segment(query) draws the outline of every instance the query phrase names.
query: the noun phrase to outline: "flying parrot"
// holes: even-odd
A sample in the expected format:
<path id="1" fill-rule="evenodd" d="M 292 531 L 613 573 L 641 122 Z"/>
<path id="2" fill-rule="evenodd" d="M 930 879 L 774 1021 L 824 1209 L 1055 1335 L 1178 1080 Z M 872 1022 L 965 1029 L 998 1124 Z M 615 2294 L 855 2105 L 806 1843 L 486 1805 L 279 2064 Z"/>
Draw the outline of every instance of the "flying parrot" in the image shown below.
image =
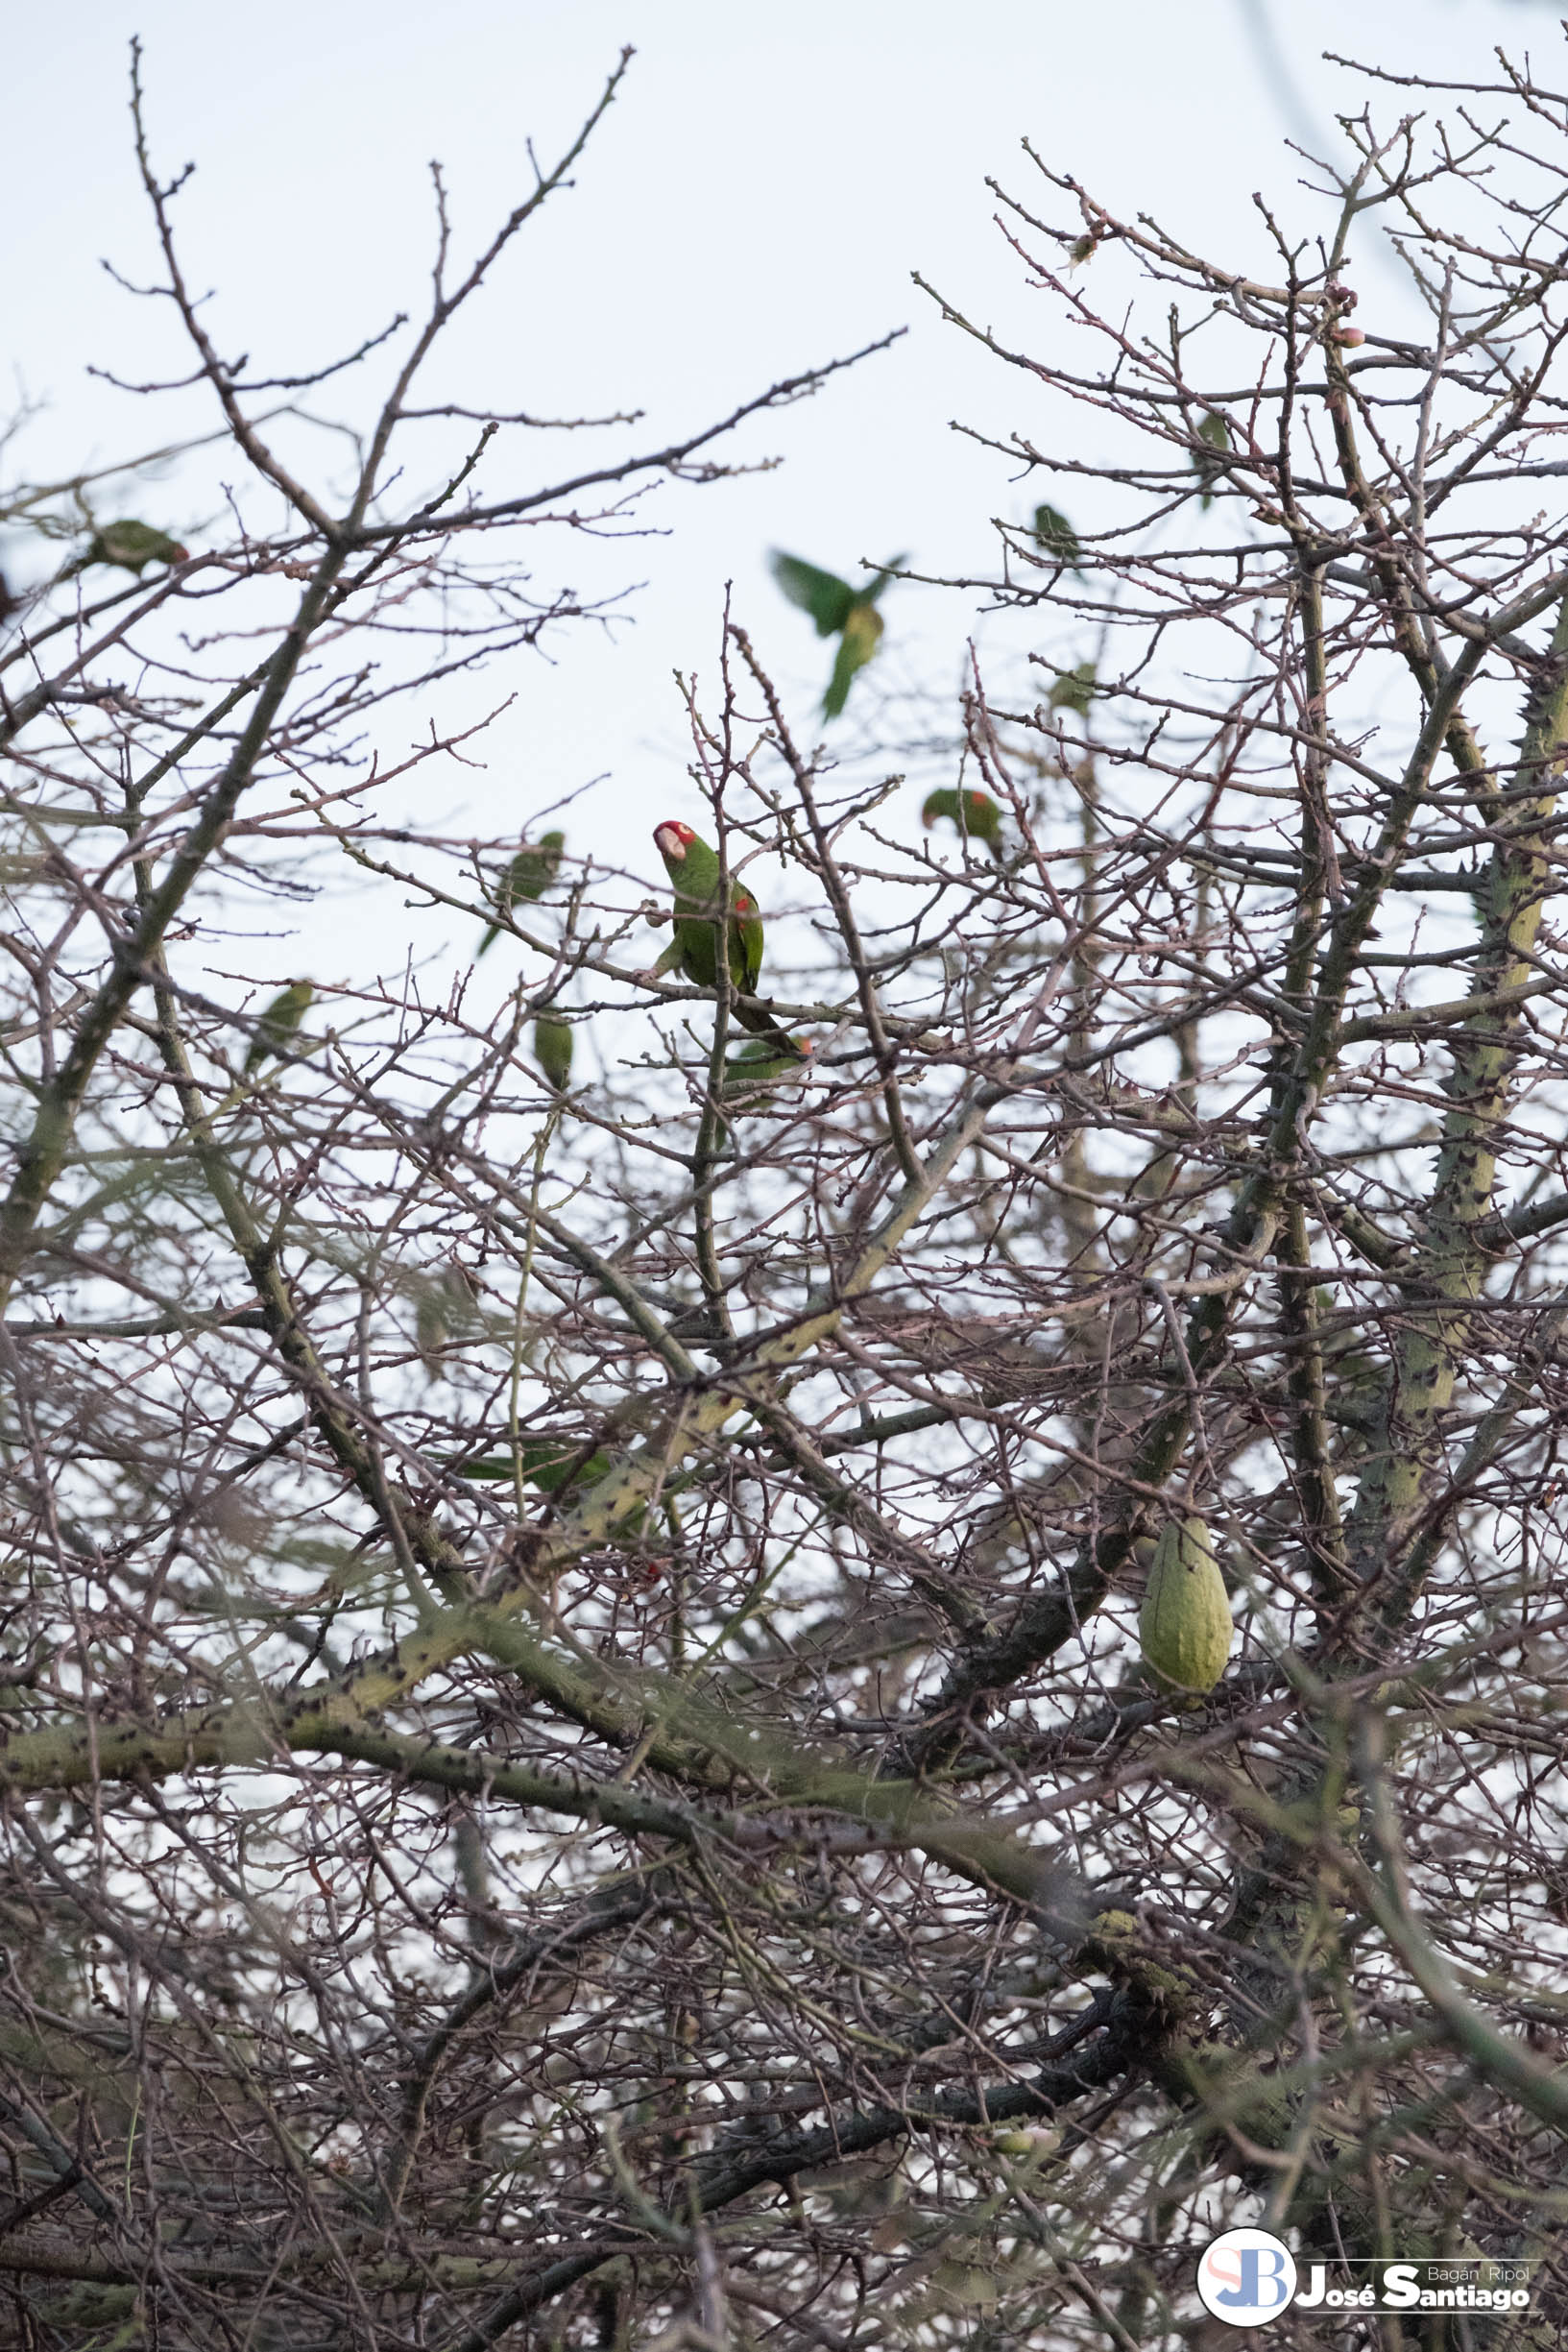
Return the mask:
<path id="1" fill-rule="evenodd" d="M 1034 510 L 1033 536 L 1045 554 L 1066 569 L 1081 570 L 1081 551 L 1075 532 L 1064 515 L 1049 503 L 1043 503 Z"/>
<path id="2" fill-rule="evenodd" d="M 245 1075 L 250 1076 L 266 1060 L 285 1051 L 298 1031 L 302 1016 L 314 998 L 314 985 L 306 980 L 289 983 L 265 1008 L 256 1020 L 252 1042 L 244 1065 Z"/>
<path id="3" fill-rule="evenodd" d="M 1206 412 L 1197 428 L 1197 441 L 1202 446 L 1194 449 L 1193 464 L 1203 487 L 1199 507 L 1205 512 L 1213 504 L 1213 485 L 1224 472 L 1221 459 L 1232 448 L 1227 421 L 1221 413 L 1210 410 Z"/>
<path id="4" fill-rule="evenodd" d="M 61 576 L 70 578 L 95 564 L 126 569 L 138 577 L 150 562 L 171 567 L 187 560 L 188 549 L 166 533 L 133 519 L 106 524 L 95 532 L 86 550 L 67 567 Z"/>
<path id="5" fill-rule="evenodd" d="M 833 574 L 776 549 L 769 560 L 774 577 L 787 598 L 810 616 L 820 637 L 838 636 L 840 643 L 832 676 L 823 700 L 823 715 L 829 719 L 842 714 L 854 675 L 872 659 L 885 626 L 875 605 L 889 583 L 894 569 L 905 559 L 901 555 L 859 589 Z"/>
<path id="6" fill-rule="evenodd" d="M 520 901 L 536 902 L 556 878 L 564 846 L 564 832 L 553 830 L 544 834 L 537 843 L 524 843 L 515 855 L 504 874 L 499 878 L 493 901 L 500 920 L 491 923 L 483 936 L 476 954 L 481 957 L 498 935 L 514 906 Z"/>
<path id="7" fill-rule="evenodd" d="M 982 842 L 997 856 L 1001 856 L 1002 812 L 993 796 L 977 789 L 942 788 L 929 794 L 922 808 L 922 823 L 929 829 L 942 819 L 951 820 L 959 832 Z"/>
<path id="8" fill-rule="evenodd" d="M 719 899 L 720 868 L 717 853 L 686 823 L 668 819 L 655 829 L 654 839 L 674 888 L 673 937 L 654 967 L 656 975 L 677 968 L 696 986 L 715 989 L 718 984 L 717 934 L 723 911 Z M 726 931 L 726 958 L 730 980 L 741 997 L 755 996 L 763 955 L 763 922 L 752 893 L 732 879 L 729 887 L 730 908 Z M 736 1017 L 750 1031 L 772 1041 L 779 1050 L 796 1050 L 771 1016 L 737 1003 Z"/>
<path id="9" fill-rule="evenodd" d="M 536 1017 L 533 1030 L 533 1038 L 535 1056 L 548 1083 L 558 1094 L 565 1091 L 570 1076 L 574 1038 L 571 1024 L 555 1012 L 543 1012 Z"/>

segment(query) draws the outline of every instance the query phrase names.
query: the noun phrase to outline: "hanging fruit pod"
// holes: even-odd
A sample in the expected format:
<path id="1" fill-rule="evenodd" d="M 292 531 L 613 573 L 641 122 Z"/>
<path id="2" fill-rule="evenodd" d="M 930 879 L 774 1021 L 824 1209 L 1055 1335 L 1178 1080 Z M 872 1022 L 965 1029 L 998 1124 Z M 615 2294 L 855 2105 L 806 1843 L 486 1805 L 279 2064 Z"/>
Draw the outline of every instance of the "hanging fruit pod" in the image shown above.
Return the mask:
<path id="1" fill-rule="evenodd" d="M 1206 1694 L 1218 1683 L 1231 1651 L 1235 1632 L 1223 1581 L 1205 1522 L 1195 1515 L 1167 1523 L 1156 1545 L 1140 1616 L 1140 1637 L 1143 1659 L 1163 1686 L 1196 1695 Z"/>

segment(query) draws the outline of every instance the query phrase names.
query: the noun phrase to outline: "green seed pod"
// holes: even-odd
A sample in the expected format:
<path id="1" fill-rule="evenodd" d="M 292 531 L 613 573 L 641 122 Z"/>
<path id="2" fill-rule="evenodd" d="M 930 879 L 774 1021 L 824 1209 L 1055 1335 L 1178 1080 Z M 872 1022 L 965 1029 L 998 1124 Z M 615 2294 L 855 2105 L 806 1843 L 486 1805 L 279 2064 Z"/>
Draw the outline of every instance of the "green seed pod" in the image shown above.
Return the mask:
<path id="1" fill-rule="evenodd" d="M 1143 1658 L 1162 1685 L 1195 1694 L 1208 1693 L 1221 1678 L 1235 1632 L 1223 1582 L 1204 1520 L 1194 1515 L 1182 1521 L 1170 1520 L 1161 1534 L 1148 1576 L 1139 1623 Z"/>

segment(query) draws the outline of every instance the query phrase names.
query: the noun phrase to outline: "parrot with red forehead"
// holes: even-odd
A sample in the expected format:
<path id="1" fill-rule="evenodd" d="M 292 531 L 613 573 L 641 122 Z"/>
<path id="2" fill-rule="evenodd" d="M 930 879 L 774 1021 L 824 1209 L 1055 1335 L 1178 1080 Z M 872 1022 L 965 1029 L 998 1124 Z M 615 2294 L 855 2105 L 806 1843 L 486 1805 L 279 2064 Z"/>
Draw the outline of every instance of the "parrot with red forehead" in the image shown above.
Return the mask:
<path id="1" fill-rule="evenodd" d="M 944 818 L 953 823 L 960 834 L 984 843 L 999 858 L 1002 853 L 1002 812 L 994 797 L 975 788 L 961 792 L 954 788 L 942 788 L 929 793 L 922 809 L 922 823 L 929 829 Z"/>
<path id="2" fill-rule="evenodd" d="M 721 864 L 716 851 L 682 820 L 665 820 L 655 829 L 654 839 L 674 889 L 673 938 L 654 968 L 657 975 L 678 968 L 697 987 L 718 988 L 717 937 L 722 921 L 726 939 L 726 961 L 730 980 L 739 998 L 755 997 L 763 956 L 763 922 L 753 895 L 733 878 L 728 883 L 728 920 L 721 891 Z M 798 1056 L 800 1050 L 768 1014 L 738 1002 L 734 1009 L 741 1025 Z"/>

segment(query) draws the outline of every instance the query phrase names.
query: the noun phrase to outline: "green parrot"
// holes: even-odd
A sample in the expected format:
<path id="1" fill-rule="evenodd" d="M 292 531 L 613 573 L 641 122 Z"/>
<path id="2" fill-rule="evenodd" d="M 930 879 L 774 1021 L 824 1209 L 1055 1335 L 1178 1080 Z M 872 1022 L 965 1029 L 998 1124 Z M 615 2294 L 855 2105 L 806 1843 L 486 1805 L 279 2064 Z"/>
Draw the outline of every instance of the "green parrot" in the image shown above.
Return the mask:
<path id="1" fill-rule="evenodd" d="M 1224 472 L 1219 458 L 1230 451 L 1231 444 L 1228 423 L 1220 412 L 1207 411 L 1197 428 L 1197 441 L 1203 446 L 1194 450 L 1193 466 L 1203 487 L 1199 509 L 1206 512 L 1213 502 L 1213 485 Z"/>
<path id="2" fill-rule="evenodd" d="M 771 1038 L 760 1038 L 744 1047 L 738 1055 L 724 1061 L 722 1094 L 725 1103 L 740 1108 L 782 1080 L 800 1078 L 814 1049 L 810 1040 L 803 1035 L 784 1038 L 782 1044 Z"/>
<path id="3" fill-rule="evenodd" d="M 1069 521 L 1059 510 L 1048 503 L 1043 503 L 1034 510 L 1033 534 L 1043 552 L 1062 567 L 1081 571 L 1081 551 L 1076 535 Z"/>
<path id="4" fill-rule="evenodd" d="M 536 902 L 556 878 L 564 847 L 564 832 L 555 829 L 543 835 L 537 843 L 523 843 L 496 885 L 494 902 L 500 919 L 487 928 L 476 954 L 481 957 L 498 935 L 504 921 L 519 901 Z"/>
<path id="5" fill-rule="evenodd" d="M 571 1025 L 558 1013 L 544 1012 L 536 1017 L 533 1030 L 533 1041 L 536 1059 L 550 1086 L 558 1093 L 565 1092 L 569 1079 L 573 1053 L 574 1034 Z"/>
<path id="6" fill-rule="evenodd" d="M 961 793 L 954 788 L 943 788 L 930 793 L 922 808 L 922 823 L 929 829 L 942 819 L 950 820 L 959 832 L 982 842 L 998 857 L 1001 852 L 1002 811 L 993 797 L 977 789 L 968 789 Z"/>
<path id="7" fill-rule="evenodd" d="M 599 1448 L 583 1457 L 582 1445 L 566 1437 L 521 1439 L 515 1457 L 511 1454 L 482 1456 L 451 1464 L 457 1476 L 475 1481 L 512 1481 L 519 1472 L 525 1483 L 550 1497 L 594 1485 L 615 1467 L 615 1456 Z M 649 1526 L 646 1503 L 634 1501 L 623 1517 L 606 1531 L 605 1540 L 618 1547 L 639 1545 Z M 662 1496 L 661 1509 L 670 1536 L 678 1546 L 682 1537 L 682 1518 L 674 1491 Z M 649 1562 L 646 1574 L 656 1576 L 662 1563 Z"/>
<path id="8" fill-rule="evenodd" d="M 774 577 L 787 598 L 810 616 L 820 637 L 838 636 L 839 648 L 822 707 L 824 717 L 833 718 L 843 712 L 854 676 L 874 655 L 885 625 L 875 605 L 889 583 L 893 570 L 906 559 L 901 555 L 859 589 L 833 574 L 776 549 L 769 560 Z"/>
<path id="9" fill-rule="evenodd" d="M 594 1485 L 614 1465 L 610 1453 L 596 1450 L 583 1460 L 581 1446 L 566 1437 L 520 1440 L 515 1459 L 524 1482 L 550 1495 L 557 1492 L 566 1485 Z M 451 1465 L 459 1476 L 475 1481 L 512 1480 L 514 1473 L 514 1457 L 510 1453 L 470 1459 Z"/>
<path id="10" fill-rule="evenodd" d="M 289 983 L 266 1007 L 255 1021 L 253 1038 L 244 1065 L 245 1075 L 250 1076 L 268 1059 L 285 1051 L 298 1031 L 302 1016 L 314 998 L 314 985 L 306 980 Z"/>
<path id="11" fill-rule="evenodd" d="M 654 966 L 656 975 L 678 968 L 696 986 L 716 989 L 718 982 L 716 937 L 721 911 L 719 900 L 720 864 L 716 851 L 681 820 L 667 820 L 655 828 L 654 838 L 674 888 L 674 936 Z M 763 956 L 763 922 L 752 893 L 731 879 L 726 958 L 730 979 L 736 990 L 745 997 L 755 996 Z M 798 1052 L 771 1015 L 737 1003 L 736 1016 L 751 1031 L 771 1041 L 777 1051 Z"/>
<path id="12" fill-rule="evenodd" d="M 171 568 L 187 560 L 188 549 L 166 533 L 135 520 L 129 519 L 102 526 L 94 534 L 86 550 L 66 568 L 62 577 L 74 576 L 91 566 L 100 565 L 123 568 L 139 577 L 148 563 L 157 563 Z"/>
<path id="13" fill-rule="evenodd" d="M 1095 664 L 1087 662 L 1077 665 L 1073 669 L 1059 674 L 1049 693 L 1049 708 L 1066 710 L 1079 715 L 1087 715 L 1095 694 L 1097 671 Z"/>

